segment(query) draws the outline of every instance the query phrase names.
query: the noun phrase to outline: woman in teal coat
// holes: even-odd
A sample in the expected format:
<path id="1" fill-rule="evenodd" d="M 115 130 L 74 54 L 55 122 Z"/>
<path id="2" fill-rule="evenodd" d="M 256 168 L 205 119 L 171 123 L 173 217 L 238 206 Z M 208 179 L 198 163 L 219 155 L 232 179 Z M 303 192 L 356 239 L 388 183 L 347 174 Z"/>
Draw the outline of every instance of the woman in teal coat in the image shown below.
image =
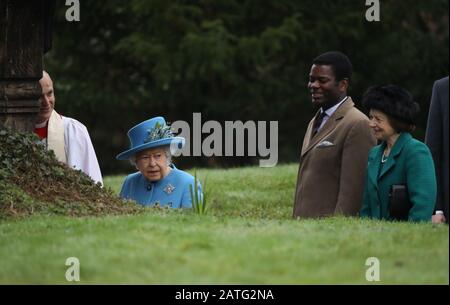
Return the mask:
<path id="1" fill-rule="evenodd" d="M 410 133 L 415 128 L 414 120 L 419 111 L 419 105 L 413 101 L 411 95 L 403 88 L 393 85 L 386 86 L 372 87 L 366 92 L 363 99 L 364 106 L 369 111 L 370 125 L 381 144 L 371 149 L 368 159 L 366 180 L 362 206 L 360 216 L 369 218 L 393 220 L 400 219 L 411 221 L 430 221 L 435 206 L 436 196 L 436 180 L 433 160 L 427 145 L 413 138 Z M 404 194 L 403 199 L 396 194 Z M 396 189 L 400 189 L 400 193 L 396 193 Z"/>

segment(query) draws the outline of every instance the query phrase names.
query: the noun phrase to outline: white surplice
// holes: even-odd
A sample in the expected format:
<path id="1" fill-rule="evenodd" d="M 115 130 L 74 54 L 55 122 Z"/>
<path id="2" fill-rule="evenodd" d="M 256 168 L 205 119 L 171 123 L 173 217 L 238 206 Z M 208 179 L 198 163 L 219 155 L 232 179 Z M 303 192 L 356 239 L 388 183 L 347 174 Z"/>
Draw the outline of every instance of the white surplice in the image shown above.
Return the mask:
<path id="1" fill-rule="evenodd" d="M 53 150 L 58 160 L 66 164 L 70 167 L 82 171 L 92 178 L 96 182 L 103 184 L 102 177 L 96 154 L 87 129 L 83 124 L 75 119 L 63 116 L 53 110 L 47 126 L 47 137 L 43 140 L 49 150 Z"/>

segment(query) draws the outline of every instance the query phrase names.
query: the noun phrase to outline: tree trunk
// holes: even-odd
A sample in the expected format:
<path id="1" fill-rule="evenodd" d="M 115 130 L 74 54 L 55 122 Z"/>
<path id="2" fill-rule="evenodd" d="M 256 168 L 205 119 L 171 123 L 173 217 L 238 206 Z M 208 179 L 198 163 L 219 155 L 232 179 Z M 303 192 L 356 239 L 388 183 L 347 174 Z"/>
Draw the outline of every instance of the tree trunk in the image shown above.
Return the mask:
<path id="1" fill-rule="evenodd" d="M 33 132 L 37 113 L 39 112 L 41 89 L 38 81 L 42 76 L 42 56 L 51 46 L 51 29 L 54 6 L 54 0 L 0 0 L 0 125 L 9 127 L 14 130 L 27 131 Z"/>

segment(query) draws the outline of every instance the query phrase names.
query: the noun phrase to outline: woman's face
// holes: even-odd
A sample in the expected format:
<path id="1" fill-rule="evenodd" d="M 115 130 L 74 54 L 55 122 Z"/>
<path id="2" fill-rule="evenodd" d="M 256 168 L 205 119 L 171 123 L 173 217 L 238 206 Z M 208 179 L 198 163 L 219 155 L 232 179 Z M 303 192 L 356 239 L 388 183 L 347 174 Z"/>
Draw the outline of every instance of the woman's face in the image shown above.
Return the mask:
<path id="1" fill-rule="evenodd" d="M 371 109 L 369 113 L 370 125 L 370 126 L 374 132 L 374 134 L 377 140 L 387 141 L 391 136 L 392 136 L 396 134 L 396 132 L 392 127 L 389 122 L 388 117 L 386 114 L 378 110 Z"/>
<path id="2" fill-rule="evenodd" d="M 154 182 L 158 181 L 165 177 L 170 171 L 167 160 L 167 157 L 164 149 L 160 148 L 152 148 L 150 149 L 144 150 L 136 154 L 136 165 L 138 169 L 144 176 L 148 180 Z"/>

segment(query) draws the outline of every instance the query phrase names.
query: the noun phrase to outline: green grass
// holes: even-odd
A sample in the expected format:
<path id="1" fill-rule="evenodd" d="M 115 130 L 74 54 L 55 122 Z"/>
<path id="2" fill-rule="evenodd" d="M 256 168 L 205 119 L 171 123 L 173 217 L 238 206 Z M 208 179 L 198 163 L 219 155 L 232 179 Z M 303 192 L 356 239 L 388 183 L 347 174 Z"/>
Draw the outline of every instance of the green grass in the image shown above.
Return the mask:
<path id="1" fill-rule="evenodd" d="M 151 209 L 141 215 L 73 218 L 57 216 L 34 216 L 28 219 L 3 221 L 0 225 L 0 283 L 65 283 L 66 258 L 74 256 L 79 258 L 81 283 L 209 284 L 242 284 L 373 283 L 365 281 L 366 259 L 375 256 L 380 262 L 381 284 L 395 283 L 428 284 L 434 283 L 449 284 L 449 270 L 448 226 L 434 226 L 430 224 L 393 223 L 337 217 L 320 220 L 293 220 L 291 217 L 297 165 L 285 165 L 272 168 L 249 168 L 225 170 L 210 170 L 198 169 L 197 174 L 202 182 L 207 175 L 210 211 L 208 215 L 196 215 L 190 211 Z M 105 177 L 105 184 L 119 192 L 123 177 Z"/>
<path id="2" fill-rule="evenodd" d="M 197 176 L 201 182 L 207 180 L 208 206 L 211 213 L 217 216 L 238 216 L 254 218 L 291 219 L 293 206 L 294 192 L 298 167 L 297 165 L 280 165 L 273 168 L 248 167 L 244 168 L 224 170 L 222 169 L 193 169 L 189 171 L 192 174 L 197 173 Z M 119 193 L 124 177 L 123 176 L 105 177 L 104 183 L 118 193 Z"/>

